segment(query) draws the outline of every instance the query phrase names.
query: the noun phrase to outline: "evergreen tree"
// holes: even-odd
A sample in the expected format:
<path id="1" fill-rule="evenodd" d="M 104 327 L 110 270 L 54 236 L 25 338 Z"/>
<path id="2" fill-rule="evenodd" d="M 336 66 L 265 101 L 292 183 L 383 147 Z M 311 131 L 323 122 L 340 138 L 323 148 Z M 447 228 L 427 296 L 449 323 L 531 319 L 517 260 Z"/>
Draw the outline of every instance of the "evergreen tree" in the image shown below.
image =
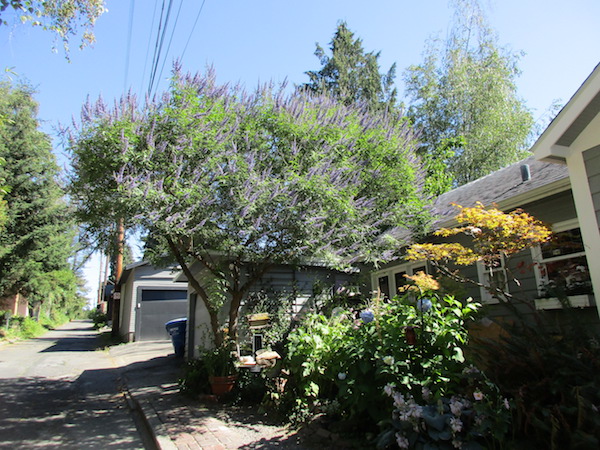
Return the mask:
<path id="1" fill-rule="evenodd" d="M 533 126 L 532 115 L 518 96 L 515 80 L 519 73 L 517 65 L 520 55 L 500 48 L 495 33 L 487 24 L 483 13 L 476 0 L 455 0 L 456 19 L 449 38 L 444 44 L 433 43 L 427 48 L 424 63 L 407 68 L 405 79 L 410 102 L 409 115 L 420 130 L 422 143 L 420 154 L 429 167 L 429 172 L 439 176 L 428 179 L 430 193 L 439 194 L 455 185 L 460 185 L 481 177 L 518 160 L 526 156 L 528 140 Z M 439 171 L 440 164 L 447 167 L 447 175 Z"/>
<path id="2" fill-rule="evenodd" d="M 362 45 L 362 39 L 354 37 L 354 33 L 348 29 L 346 23 L 340 22 L 330 44 L 331 56 L 328 56 L 323 48 L 317 43 L 315 54 L 319 59 L 322 65 L 320 70 L 306 72 L 311 81 L 301 87 L 316 93 L 328 93 L 339 99 L 347 106 L 354 104 L 365 103 L 371 108 L 382 109 L 394 107 L 396 102 L 396 90 L 393 86 L 396 67 L 394 63 L 386 74 L 381 74 L 378 60 L 381 52 L 365 52 Z"/>
<path id="3" fill-rule="evenodd" d="M 31 88 L 24 85 L 15 87 L 5 82 L 0 85 L 0 115 L 4 118 L 0 124 L 0 157 L 6 162 L 0 169 L 0 177 L 11 187 L 4 197 L 7 207 L 5 227 L 0 231 L 0 296 L 23 294 L 29 301 L 33 311 L 59 290 L 68 291 L 72 286 L 65 286 L 66 272 L 72 272 L 69 263 L 72 249 L 74 224 L 63 196 L 63 191 L 57 182 L 58 170 L 48 136 L 38 130 L 37 107 Z M 73 288 L 69 299 L 76 300 L 76 277 L 71 273 Z"/>

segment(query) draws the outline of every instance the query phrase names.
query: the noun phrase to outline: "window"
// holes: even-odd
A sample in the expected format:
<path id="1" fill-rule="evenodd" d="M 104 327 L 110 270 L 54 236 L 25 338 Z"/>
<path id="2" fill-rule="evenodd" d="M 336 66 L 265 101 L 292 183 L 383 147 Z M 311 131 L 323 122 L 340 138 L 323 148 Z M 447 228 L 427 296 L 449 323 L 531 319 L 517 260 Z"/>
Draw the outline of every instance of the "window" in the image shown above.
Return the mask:
<path id="1" fill-rule="evenodd" d="M 536 263 L 536 274 L 539 288 L 538 292 L 541 298 L 550 298 L 564 296 L 572 296 L 592 293 L 592 285 L 580 229 L 576 221 L 571 221 L 558 224 L 553 227 L 554 233 L 552 240 L 533 250 L 533 256 Z"/>
<path id="2" fill-rule="evenodd" d="M 480 283 L 493 288 L 501 289 L 502 291 L 509 292 L 508 285 L 508 280 L 504 257 L 500 254 L 498 258 L 491 263 L 477 262 L 477 266 L 479 281 Z M 498 303 L 499 299 L 485 288 L 480 288 L 481 301 L 485 303 Z"/>
<path id="3" fill-rule="evenodd" d="M 388 299 L 398 294 L 398 288 L 407 284 L 408 284 L 405 275 L 411 276 L 421 271 L 427 273 L 427 268 L 425 262 L 414 262 L 391 267 L 374 273 L 372 277 L 373 288 L 376 290 L 379 289 L 381 293 L 381 296 Z"/>

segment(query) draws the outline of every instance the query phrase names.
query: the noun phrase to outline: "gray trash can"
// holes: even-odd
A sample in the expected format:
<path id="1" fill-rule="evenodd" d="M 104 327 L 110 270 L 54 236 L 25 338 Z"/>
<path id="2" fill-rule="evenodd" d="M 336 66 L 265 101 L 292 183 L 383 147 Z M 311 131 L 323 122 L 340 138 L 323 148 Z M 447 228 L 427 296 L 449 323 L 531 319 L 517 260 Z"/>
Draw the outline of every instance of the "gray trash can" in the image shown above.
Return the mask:
<path id="1" fill-rule="evenodd" d="M 183 357 L 185 352 L 187 318 L 178 318 L 180 319 L 175 319 L 168 322 L 165 325 L 167 331 L 171 337 L 176 357 Z"/>

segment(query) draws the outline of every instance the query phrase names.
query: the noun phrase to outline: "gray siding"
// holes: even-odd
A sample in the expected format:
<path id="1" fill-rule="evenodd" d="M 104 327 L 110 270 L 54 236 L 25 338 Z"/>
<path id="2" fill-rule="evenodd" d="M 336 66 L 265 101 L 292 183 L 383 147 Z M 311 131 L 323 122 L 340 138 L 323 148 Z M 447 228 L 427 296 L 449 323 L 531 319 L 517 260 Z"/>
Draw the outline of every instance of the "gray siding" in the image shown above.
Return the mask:
<path id="1" fill-rule="evenodd" d="M 597 219 L 597 223 L 600 224 L 600 146 L 588 150 L 583 153 L 584 160 L 589 184 Z"/>

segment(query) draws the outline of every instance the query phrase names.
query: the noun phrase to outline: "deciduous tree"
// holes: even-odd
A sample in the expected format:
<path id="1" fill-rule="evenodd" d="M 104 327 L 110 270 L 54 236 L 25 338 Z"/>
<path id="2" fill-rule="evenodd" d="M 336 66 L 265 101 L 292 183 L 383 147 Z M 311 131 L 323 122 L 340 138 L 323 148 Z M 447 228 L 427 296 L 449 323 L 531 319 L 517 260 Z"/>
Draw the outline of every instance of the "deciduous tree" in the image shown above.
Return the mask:
<path id="1" fill-rule="evenodd" d="M 81 47 L 91 44 L 96 40 L 93 31 L 95 22 L 106 10 L 104 6 L 104 0 L 0 0 L 0 25 L 8 25 L 6 18 L 6 11 L 10 9 L 14 10 L 19 21 L 23 23 L 29 23 L 34 26 L 38 26 L 55 33 L 62 42 L 68 56 L 70 38 L 78 36 L 81 25 L 84 29 L 81 39 Z"/>
<path id="2" fill-rule="evenodd" d="M 421 133 L 422 145 L 419 152 L 429 164 L 431 171 L 439 174 L 435 167 L 441 161 L 447 168 L 453 179 L 441 179 L 432 186 L 432 194 L 439 194 L 453 186 L 467 183 L 521 159 L 526 155 L 528 139 L 533 126 L 532 115 L 518 96 L 515 81 L 519 73 L 518 64 L 520 54 L 499 47 L 495 33 L 487 24 L 477 0 L 455 0 L 455 20 L 449 37 L 446 42 L 432 41 L 426 50 L 424 61 L 420 64 L 409 67 L 405 74 L 406 88 L 410 102 L 409 115 Z"/>
<path id="3" fill-rule="evenodd" d="M 132 221 L 148 230 L 151 241 L 147 256 L 159 259 L 168 253 L 178 261 L 193 288 L 208 310 L 215 343 L 221 342 L 219 313 L 226 299 L 229 303 L 228 320 L 230 337 L 236 337 L 238 310 L 243 297 L 253 282 L 275 263 L 297 263 L 312 257 L 333 267 L 344 267 L 359 259 L 375 261 L 389 256 L 397 241 L 376 239 L 386 230 L 397 225 L 414 226 L 423 215 L 417 177 L 417 162 L 413 153 L 415 142 L 409 127 L 354 105 L 346 106 L 327 96 L 307 95 L 300 91 L 288 95 L 283 88 L 261 87 L 251 94 L 236 87 L 217 85 L 214 75 L 198 76 L 184 75 L 176 71 L 170 90 L 158 104 L 144 106 L 140 126 L 130 127 L 131 121 L 110 121 L 114 115 L 103 108 L 92 108 L 93 115 L 85 114 L 83 126 L 72 136 L 71 149 L 75 171 L 72 183 L 79 191 L 78 200 L 92 215 L 96 184 L 112 190 L 107 196 L 118 198 Z M 105 180 L 98 184 L 89 174 L 96 157 L 104 160 Z M 140 107 L 130 102 L 126 110 L 133 111 Z M 122 137 L 105 145 L 107 137 Z M 199 277 L 192 264 L 202 269 Z M 107 203 L 98 203 L 101 213 Z"/>

